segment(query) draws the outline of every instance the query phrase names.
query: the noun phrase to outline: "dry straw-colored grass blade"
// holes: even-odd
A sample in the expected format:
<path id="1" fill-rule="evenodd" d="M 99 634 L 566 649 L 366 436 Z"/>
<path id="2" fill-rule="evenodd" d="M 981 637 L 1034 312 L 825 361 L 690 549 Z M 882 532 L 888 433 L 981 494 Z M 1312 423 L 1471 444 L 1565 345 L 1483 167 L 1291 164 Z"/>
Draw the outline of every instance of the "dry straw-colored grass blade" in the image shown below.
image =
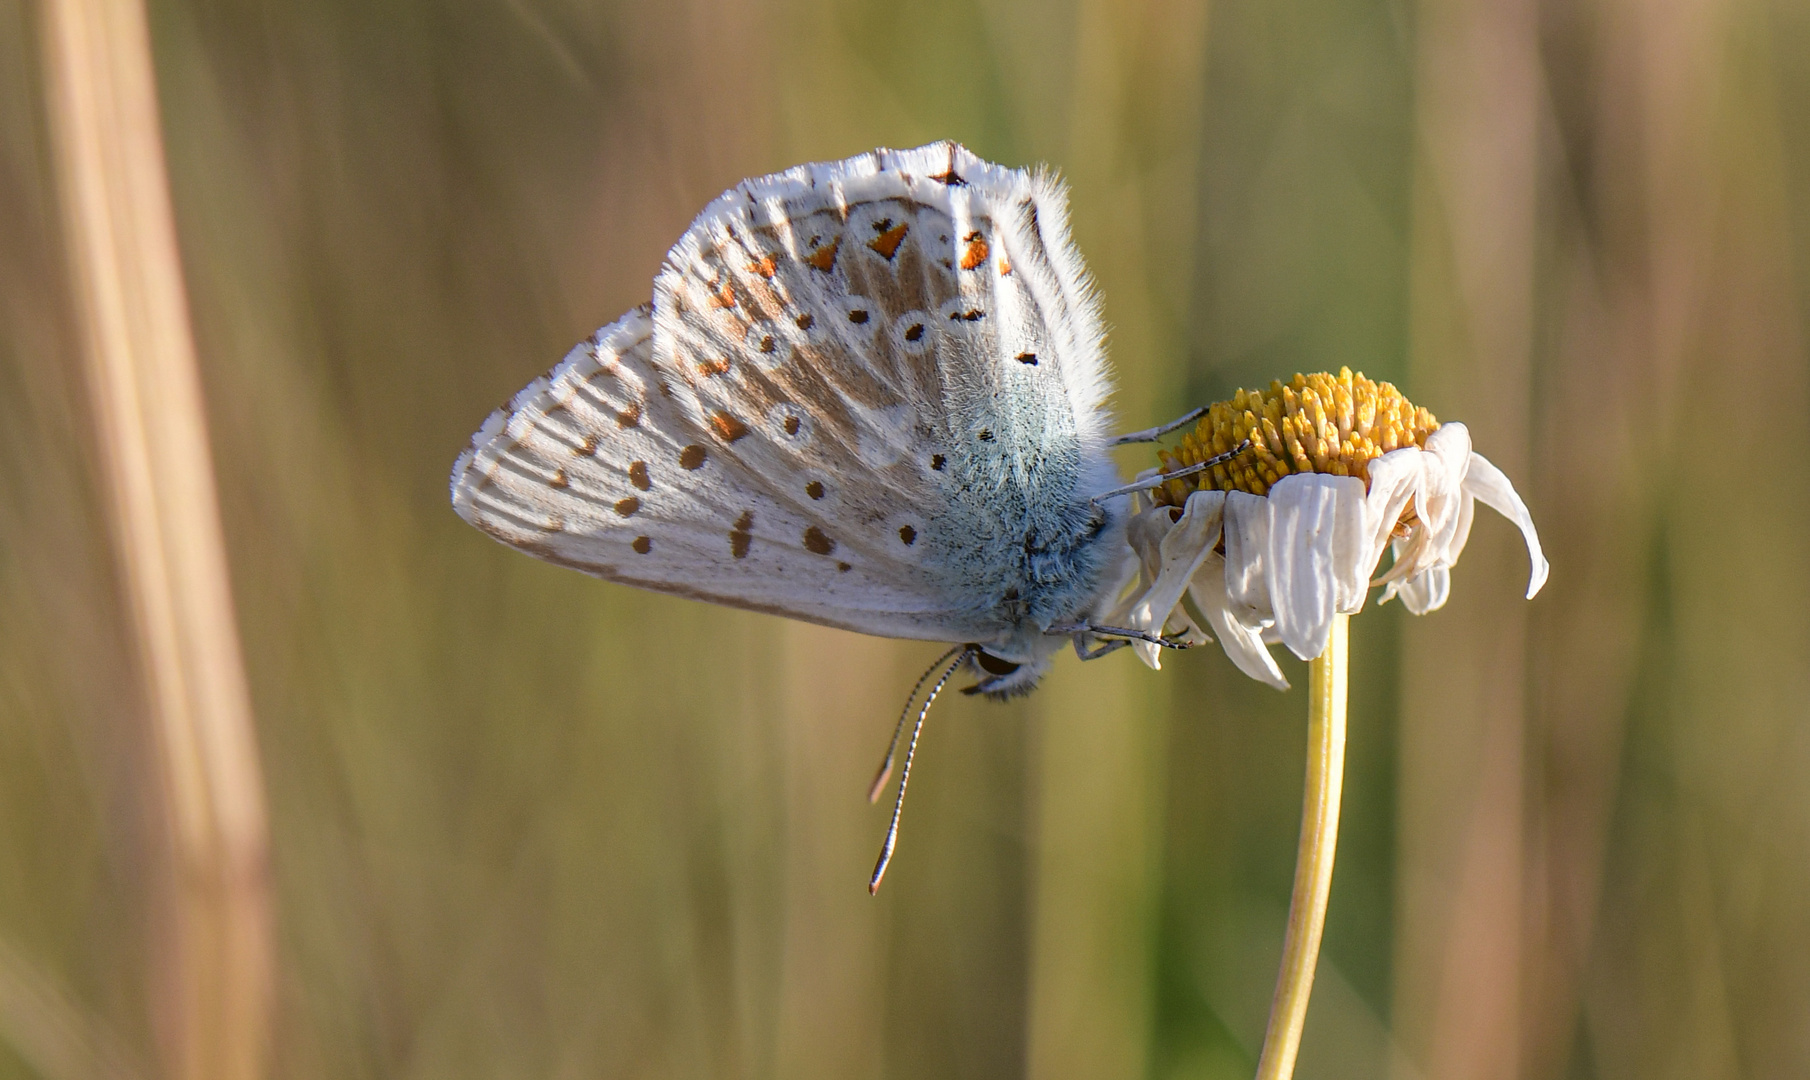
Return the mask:
<path id="1" fill-rule="evenodd" d="M 271 970 L 265 810 L 248 693 L 232 606 L 200 385 L 166 175 L 145 13 L 135 0 L 53 0 L 44 7 L 45 66 L 69 262 L 86 363 L 94 427 L 109 488 L 110 518 L 133 625 L 169 840 L 170 919 L 156 953 L 163 965 L 157 1019 L 170 1077 L 246 1080 L 262 1074 Z"/>

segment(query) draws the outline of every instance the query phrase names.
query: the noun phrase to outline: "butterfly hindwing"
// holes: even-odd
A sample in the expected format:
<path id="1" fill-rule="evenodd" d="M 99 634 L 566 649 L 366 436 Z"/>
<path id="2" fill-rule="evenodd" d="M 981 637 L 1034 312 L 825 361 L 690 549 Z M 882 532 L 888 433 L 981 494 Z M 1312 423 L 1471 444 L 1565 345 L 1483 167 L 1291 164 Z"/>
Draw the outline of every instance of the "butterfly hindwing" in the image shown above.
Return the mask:
<path id="1" fill-rule="evenodd" d="M 1092 297 L 1066 234 L 1060 190 L 1048 180 L 987 164 L 949 143 L 904 153 L 881 152 L 745 182 L 711 204 L 671 251 L 656 280 L 653 302 L 601 331 L 489 420 L 454 470 L 454 507 L 482 530 L 529 553 L 612 580 L 887 636 L 982 641 L 1025 612 L 1010 607 L 1042 581 L 1090 576 L 1072 555 L 1107 523 L 1084 497 L 1117 481 L 1105 457 L 1104 368 Z"/>

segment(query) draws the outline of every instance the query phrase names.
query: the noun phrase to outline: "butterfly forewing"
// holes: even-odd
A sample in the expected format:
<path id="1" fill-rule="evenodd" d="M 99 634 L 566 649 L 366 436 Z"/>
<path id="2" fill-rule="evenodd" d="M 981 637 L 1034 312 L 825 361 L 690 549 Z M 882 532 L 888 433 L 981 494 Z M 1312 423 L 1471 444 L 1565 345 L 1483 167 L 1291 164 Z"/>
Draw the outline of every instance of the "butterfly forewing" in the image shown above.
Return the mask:
<path id="1" fill-rule="evenodd" d="M 1104 457 L 1103 373 L 1091 296 L 1066 236 L 1059 190 L 1027 174 L 988 165 L 949 143 L 901 154 L 883 152 L 745 182 L 710 205 L 670 253 L 656 281 L 652 304 L 605 328 L 487 422 L 454 470 L 454 507 L 489 534 L 532 554 L 612 580 L 888 636 L 980 641 L 1000 632 L 994 584 L 1009 595 L 1039 532 L 1071 528 L 1061 509 L 1040 525 L 1033 503 L 1071 503 L 1115 480 Z"/>

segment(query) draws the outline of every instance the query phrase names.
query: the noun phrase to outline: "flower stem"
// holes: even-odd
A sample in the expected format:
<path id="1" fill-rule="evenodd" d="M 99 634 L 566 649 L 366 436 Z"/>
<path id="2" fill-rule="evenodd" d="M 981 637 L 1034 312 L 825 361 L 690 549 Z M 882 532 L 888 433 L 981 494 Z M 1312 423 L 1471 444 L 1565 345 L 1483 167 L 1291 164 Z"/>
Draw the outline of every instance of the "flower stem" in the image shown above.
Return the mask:
<path id="1" fill-rule="evenodd" d="M 1310 697 L 1309 730 L 1303 816 L 1282 963 L 1257 1072 L 1257 1080 L 1288 1080 L 1292 1077 L 1318 957 L 1336 850 L 1345 743 L 1348 672 L 1348 615 L 1338 614 L 1334 618 L 1325 652 L 1310 663 L 1309 686 Z"/>

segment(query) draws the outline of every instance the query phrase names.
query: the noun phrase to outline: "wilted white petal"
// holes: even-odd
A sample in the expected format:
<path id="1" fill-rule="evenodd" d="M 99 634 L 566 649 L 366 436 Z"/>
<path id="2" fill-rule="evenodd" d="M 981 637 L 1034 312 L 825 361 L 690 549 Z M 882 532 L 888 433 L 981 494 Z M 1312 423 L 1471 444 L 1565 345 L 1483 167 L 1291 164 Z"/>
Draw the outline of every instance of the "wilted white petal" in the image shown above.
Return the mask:
<path id="1" fill-rule="evenodd" d="M 1423 453 L 1417 445 L 1394 450 L 1371 461 L 1368 466 L 1369 486 L 1365 504 L 1365 527 L 1368 534 L 1369 547 L 1365 557 L 1365 575 L 1373 574 L 1384 550 L 1390 543 L 1393 531 L 1408 503 L 1419 495 L 1423 482 L 1424 469 L 1421 460 Z"/>
<path id="2" fill-rule="evenodd" d="M 1131 609 L 1128 624 L 1131 628 L 1162 633 L 1172 620 L 1186 624 L 1185 629 L 1196 629 L 1185 613 L 1176 610 L 1196 569 L 1219 541 L 1225 495 L 1220 490 L 1194 492 L 1186 501 L 1181 518 L 1164 535 L 1159 545 L 1160 567 L 1154 581 Z M 1160 668 L 1160 646 L 1145 642 L 1134 642 L 1133 647 L 1149 667 Z"/>
<path id="3" fill-rule="evenodd" d="M 1442 607 L 1449 596 L 1450 582 L 1449 568 L 1443 563 L 1432 567 L 1415 576 L 1390 584 L 1391 591 L 1398 591 L 1406 608 L 1415 615 L 1422 615 Z"/>
<path id="4" fill-rule="evenodd" d="M 1458 421 L 1447 421 L 1429 435 L 1424 446 L 1426 452 L 1450 461 L 1456 466 L 1468 465 L 1468 457 L 1472 451 L 1472 444 L 1467 425 Z"/>
<path id="5" fill-rule="evenodd" d="M 1133 516 L 1127 525 L 1126 541 L 1135 554 L 1146 577 L 1144 587 L 1153 581 L 1160 569 L 1161 558 L 1160 547 L 1162 540 L 1172 528 L 1176 519 L 1170 508 L 1157 508 Z"/>
<path id="6" fill-rule="evenodd" d="M 1471 442 L 1466 425 L 1449 421 L 1428 437 L 1423 456 L 1423 496 L 1417 510 L 1420 521 L 1414 531 L 1424 534 L 1424 541 L 1414 547 L 1409 557 L 1410 573 L 1417 574 L 1434 565 L 1449 564 L 1447 553 L 1457 529 L 1465 497 L 1463 483 L 1471 458 Z"/>
<path id="7" fill-rule="evenodd" d="M 1127 523 L 1126 534 L 1128 567 L 1121 567 L 1122 581 L 1117 591 L 1110 593 L 1115 599 L 1096 620 L 1104 625 L 1124 626 L 1132 608 L 1154 580 L 1160 565 L 1160 541 L 1174 525 L 1168 508 L 1157 508 L 1136 512 Z M 1125 591 L 1135 582 L 1135 588 Z"/>
<path id="8" fill-rule="evenodd" d="M 1090 614 L 1093 621 L 1113 625 L 1122 625 L 1141 590 L 1128 592 L 1137 580 L 1141 570 L 1141 562 L 1137 555 L 1127 547 L 1114 574 L 1115 583 L 1111 589 L 1101 591 L 1103 599 Z"/>
<path id="9" fill-rule="evenodd" d="M 1310 660 L 1323 652 L 1340 597 L 1342 569 L 1336 557 L 1341 548 L 1350 550 L 1353 563 L 1363 535 L 1364 482 L 1358 478 L 1315 474 L 1295 474 L 1281 479 L 1267 494 L 1272 507 L 1266 573 L 1277 629 L 1283 642 L 1301 659 Z"/>
<path id="10" fill-rule="evenodd" d="M 1448 567 L 1455 564 L 1459 559 L 1466 545 L 1473 523 L 1476 499 L 1467 486 L 1460 504 L 1460 511 L 1456 529 L 1448 546 L 1444 563 Z"/>
<path id="11" fill-rule="evenodd" d="M 1226 569 L 1225 586 L 1229 604 L 1242 622 L 1253 627 L 1273 622 L 1274 615 L 1265 568 L 1269 543 L 1271 520 L 1271 502 L 1269 498 L 1232 490 L 1227 493 L 1223 514 L 1223 532 Z"/>
<path id="12" fill-rule="evenodd" d="M 1374 568 L 1374 561 L 1368 558 L 1370 547 L 1366 520 L 1366 496 L 1363 480 L 1353 477 L 1332 477 L 1333 480 L 1344 481 L 1334 499 L 1332 555 L 1332 569 L 1336 586 L 1335 604 L 1337 611 L 1349 614 L 1360 612 L 1368 596 L 1370 571 Z"/>
<path id="13" fill-rule="evenodd" d="M 1528 510 L 1506 476 L 1482 455 L 1472 453 L 1464 484 L 1465 491 L 1511 520 L 1520 528 L 1527 546 L 1531 565 L 1527 598 L 1532 599 L 1540 590 L 1549 574 L 1549 565 L 1543 554 L 1537 532 Z"/>
<path id="14" fill-rule="evenodd" d="M 1230 606 L 1226 588 L 1226 560 L 1210 550 L 1190 581 L 1189 593 L 1217 635 L 1228 657 L 1242 673 L 1284 691 L 1289 685 L 1263 641 L 1258 629 L 1241 621 Z"/>
<path id="15" fill-rule="evenodd" d="M 1372 585 L 1384 585 L 1384 591 L 1378 602 L 1379 606 L 1389 603 L 1399 592 L 1405 579 L 1404 575 L 1399 572 L 1402 568 L 1402 553 L 1407 545 L 1404 539 L 1398 538 L 1390 542 L 1392 554 L 1392 565 L 1389 571 L 1377 578 Z"/>

